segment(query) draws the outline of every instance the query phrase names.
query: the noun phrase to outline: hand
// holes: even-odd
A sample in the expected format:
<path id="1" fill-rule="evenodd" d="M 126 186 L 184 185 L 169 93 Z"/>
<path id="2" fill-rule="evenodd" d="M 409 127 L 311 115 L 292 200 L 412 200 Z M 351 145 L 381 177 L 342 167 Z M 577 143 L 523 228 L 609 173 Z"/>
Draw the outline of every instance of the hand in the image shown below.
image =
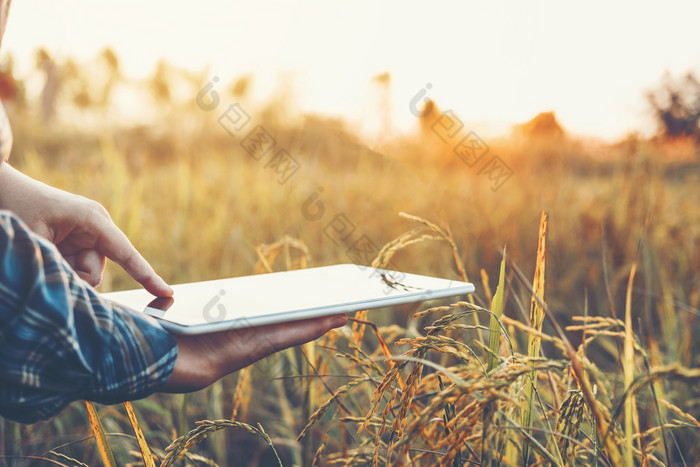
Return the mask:
<path id="1" fill-rule="evenodd" d="M 125 271 L 151 293 L 157 296 L 172 296 L 172 290 L 156 273 L 113 222 L 105 209 L 97 202 L 49 186 L 30 178 L 5 163 L 0 165 L 0 208 L 9 210 L 18 216 L 35 232 L 52 242 L 78 275 L 91 285 L 96 286 L 101 283 L 107 257 L 120 265 Z"/>
<path id="2" fill-rule="evenodd" d="M 163 392 L 191 392 L 208 386 L 227 374 L 234 372 L 278 351 L 317 339 L 333 328 L 340 327 L 347 323 L 347 318 L 344 314 L 333 316 L 248 328 L 198 335 L 173 335 L 178 344 L 178 355 L 173 372 L 168 381 L 159 389 Z"/>

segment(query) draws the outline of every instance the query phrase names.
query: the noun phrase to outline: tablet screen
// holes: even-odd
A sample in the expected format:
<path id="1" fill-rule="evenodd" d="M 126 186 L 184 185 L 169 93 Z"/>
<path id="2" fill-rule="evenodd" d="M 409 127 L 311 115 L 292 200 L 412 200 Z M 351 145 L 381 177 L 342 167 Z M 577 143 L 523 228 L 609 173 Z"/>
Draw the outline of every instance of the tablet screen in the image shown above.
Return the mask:
<path id="1" fill-rule="evenodd" d="M 475 290 L 471 283 L 348 264 L 322 267 L 177 285 L 173 286 L 174 294 L 172 298 L 155 298 L 143 289 L 105 294 L 104 297 L 115 302 L 144 312 L 159 319 L 164 327 L 178 333 L 200 333 L 329 315 L 471 293 Z"/>

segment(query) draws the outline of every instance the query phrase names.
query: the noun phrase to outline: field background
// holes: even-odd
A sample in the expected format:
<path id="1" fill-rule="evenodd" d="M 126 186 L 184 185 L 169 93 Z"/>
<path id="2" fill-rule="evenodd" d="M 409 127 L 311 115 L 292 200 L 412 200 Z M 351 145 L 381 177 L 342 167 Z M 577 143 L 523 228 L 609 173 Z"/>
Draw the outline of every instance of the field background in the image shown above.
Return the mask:
<path id="1" fill-rule="evenodd" d="M 164 66 L 149 82 L 118 84 L 139 89 L 153 116 L 137 126 L 110 118 L 111 100 L 102 93 L 109 83 L 110 55 L 105 53 L 99 69 L 83 72 L 106 79 L 81 82 L 79 74 L 52 97 L 24 95 L 19 82 L 5 100 L 15 137 L 11 163 L 21 171 L 43 182 L 99 201 L 151 264 L 170 284 L 265 272 L 265 259 L 273 270 L 351 262 L 350 246 L 364 235 L 377 248 L 361 258 L 369 265 L 381 246 L 421 224 L 398 213 L 418 216 L 451 232 L 459 260 L 476 288 L 473 303 L 491 310 L 503 249 L 531 282 L 535 271 L 541 211 L 548 213 L 545 296 L 549 311 L 562 327 L 577 324 L 572 317 L 585 315 L 625 320 L 626 294 L 630 296 L 630 322 L 639 347 L 633 365 L 637 378 L 663 367 L 668 370 L 652 385 L 646 383 L 637 395 L 634 424 L 634 463 L 695 463 L 699 457 L 698 321 L 700 294 L 700 152 L 692 140 L 645 139 L 634 135 L 613 144 L 570 136 L 547 114 L 501 138 L 488 140 L 489 152 L 475 168 L 467 165 L 452 151 L 456 140 L 442 141 L 431 126 L 442 113 L 431 103 L 410 133 L 386 134 L 375 140 L 363 139 L 344 121 L 297 113 L 283 92 L 263 104 L 246 99 L 250 77 L 222 86 L 218 108 L 204 111 L 195 97 L 210 77 L 178 75 Z M 355 433 L 369 411 L 373 392 L 388 370 L 376 332 L 367 327 L 363 338 L 350 324 L 307 347 L 285 351 L 189 396 L 157 395 L 132 403 L 148 443 L 162 461 L 165 447 L 204 419 L 234 419 L 265 428 L 285 465 L 326 465 L 344 458 L 359 466 L 371 462 L 382 405 L 364 434 Z M 1 421 L 0 465 L 50 465 L 21 456 L 37 456 L 72 465 L 51 450 L 93 466 L 100 462 L 84 403 L 76 402 L 55 418 L 29 426 Z M 600 465 L 616 462 L 596 436 L 589 405 L 580 410 L 578 431 L 565 431 L 580 444 L 554 449 L 546 432 L 564 433 L 553 421 L 562 415 L 562 403 L 578 388 L 564 354 L 551 342 L 542 342 L 542 355 L 554 366 L 537 379 L 543 405 L 536 408 L 532 436 L 551 452 L 561 452 L 567 463 L 589 464 L 597 452 Z M 547 458 L 517 427 L 526 376 L 515 375 L 497 399 L 496 411 L 505 415 L 491 450 L 481 439 L 481 425 L 472 422 L 470 437 L 456 443 L 464 463 L 486 462 L 482 456 L 503 454 L 514 464 L 523 464 L 521 448 L 530 446 L 529 463 Z M 617 427 L 610 436 L 626 447 L 625 418 L 616 411 L 625 392 L 623 350 L 626 326 L 612 322 L 609 335 L 599 336 L 582 351 L 601 405 Z M 191 449 L 196 454 L 181 465 L 276 465 L 265 440 L 241 430 L 222 430 Z M 425 326 L 454 309 L 414 319 L 413 312 L 450 301 L 368 312 L 366 319 L 374 323 L 394 356 L 410 349 L 401 339 L 425 336 Z M 424 240 L 395 252 L 391 265 L 415 273 L 461 278 L 451 247 L 446 241 Z M 425 429 L 403 437 L 408 453 L 387 454 L 388 434 L 381 437 L 378 462 L 432 465 L 443 460 L 454 444 L 440 444 L 449 431 Z M 298 163 L 298 171 L 282 184 L 266 158 L 258 162 L 240 144 L 254 125 L 262 125 Z M 97 407 L 118 465 L 143 463 L 123 406 Z M 531 295 L 508 267 L 505 276 L 503 315 L 527 325 Z M 350 415 L 333 404 L 301 442 L 296 440 L 312 413 L 340 387 L 369 373 L 373 378 L 342 399 Z M 432 349 L 423 358 L 451 369 L 467 385 L 478 380 L 477 362 Z M 409 424 L 439 393 L 434 368 L 426 368 L 408 414 Z M 452 400 L 452 409 L 473 422 L 488 413 L 483 390 Z M 239 103 L 252 118 L 241 133 L 229 134 L 217 119 L 231 103 Z M 480 169 L 495 154 L 513 173 L 498 190 Z M 136 283 L 110 263 L 100 291 L 131 289 Z M 447 333 L 470 346 L 484 363 L 488 353 L 475 343 L 481 336 L 472 328 Z M 507 327 L 517 355 L 527 355 L 528 333 L 511 322 Z M 327 232 L 341 214 L 356 228 L 347 240 L 333 239 Z M 325 209 L 317 220 L 309 216 L 304 205 L 315 192 Z M 348 345 L 360 336 L 363 366 L 335 354 L 359 352 Z M 566 332 L 575 348 L 581 344 L 584 332 L 577 328 Z M 438 425 L 450 409 L 437 405 L 431 424 Z M 298 377 L 314 373 L 306 358 L 326 379 Z M 544 322 L 543 335 L 556 335 L 550 323 Z M 476 402 L 475 415 L 460 410 Z M 637 266 L 633 284 L 628 284 L 633 263 Z M 402 377 L 408 379 L 413 364 L 407 364 Z M 500 355 L 509 355 L 504 340 Z M 378 77 L 390 87 L 390 77 Z M 462 465 L 458 457 L 447 465 Z"/>

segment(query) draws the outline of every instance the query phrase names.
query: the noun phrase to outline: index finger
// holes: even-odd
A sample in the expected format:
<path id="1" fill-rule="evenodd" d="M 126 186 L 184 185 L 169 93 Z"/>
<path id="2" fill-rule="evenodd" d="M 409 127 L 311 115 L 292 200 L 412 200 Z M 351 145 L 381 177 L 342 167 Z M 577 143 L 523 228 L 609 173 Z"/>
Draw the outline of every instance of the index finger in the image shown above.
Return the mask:
<path id="1" fill-rule="evenodd" d="M 142 285 L 147 291 L 156 296 L 168 297 L 173 295 L 173 291 L 161 277 L 157 275 L 151 266 L 136 249 L 121 230 L 108 218 L 96 216 L 90 219 L 99 235 L 99 239 L 97 247 L 102 254 L 121 266 L 131 277 Z"/>

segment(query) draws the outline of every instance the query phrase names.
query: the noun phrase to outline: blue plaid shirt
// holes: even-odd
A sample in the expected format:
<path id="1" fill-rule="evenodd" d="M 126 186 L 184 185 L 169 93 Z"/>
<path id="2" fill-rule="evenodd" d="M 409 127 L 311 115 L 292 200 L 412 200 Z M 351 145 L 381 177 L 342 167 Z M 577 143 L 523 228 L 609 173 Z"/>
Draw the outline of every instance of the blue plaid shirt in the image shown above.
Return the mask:
<path id="1" fill-rule="evenodd" d="M 147 397 L 170 377 L 177 357 L 177 346 L 172 336 L 150 317 L 106 301 L 74 272 L 52 243 L 35 234 L 17 217 L 6 211 L 0 211 L 0 415 L 24 423 L 30 423 L 53 416 L 75 400 L 88 400 L 108 404 Z"/>

